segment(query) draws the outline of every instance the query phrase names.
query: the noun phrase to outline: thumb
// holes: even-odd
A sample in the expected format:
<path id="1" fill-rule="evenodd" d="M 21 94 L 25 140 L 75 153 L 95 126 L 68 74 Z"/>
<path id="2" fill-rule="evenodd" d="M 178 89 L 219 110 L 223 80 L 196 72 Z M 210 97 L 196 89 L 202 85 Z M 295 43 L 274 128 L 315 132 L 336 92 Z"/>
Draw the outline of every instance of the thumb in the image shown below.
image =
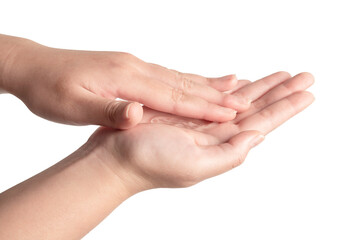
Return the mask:
<path id="1" fill-rule="evenodd" d="M 141 120 L 143 116 L 143 108 L 139 103 L 135 102 L 130 102 L 107 99 L 96 95 L 92 93 L 84 93 L 80 99 L 80 106 L 77 112 L 80 114 L 79 118 L 81 118 L 85 124 L 95 124 L 118 129 L 127 129 L 136 126 Z"/>
<path id="2" fill-rule="evenodd" d="M 136 102 L 132 102 L 118 101 L 115 100 L 105 103 L 103 108 L 104 110 L 104 114 L 103 119 L 100 119 L 100 123 L 103 122 L 102 126 L 103 125 L 119 129 L 127 129 L 135 126 L 141 121 L 143 114 L 143 109 L 140 104 Z"/>
<path id="3" fill-rule="evenodd" d="M 234 136 L 226 142 L 222 143 L 218 145 L 209 146 L 205 147 L 204 152 L 205 158 L 202 164 L 203 170 L 208 176 L 205 177 L 207 178 L 218 175 L 240 165 L 245 159 L 250 149 L 254 147 L 264 140 L 264 136 L 258 131 L 253 130 L 242 132 Z"/>

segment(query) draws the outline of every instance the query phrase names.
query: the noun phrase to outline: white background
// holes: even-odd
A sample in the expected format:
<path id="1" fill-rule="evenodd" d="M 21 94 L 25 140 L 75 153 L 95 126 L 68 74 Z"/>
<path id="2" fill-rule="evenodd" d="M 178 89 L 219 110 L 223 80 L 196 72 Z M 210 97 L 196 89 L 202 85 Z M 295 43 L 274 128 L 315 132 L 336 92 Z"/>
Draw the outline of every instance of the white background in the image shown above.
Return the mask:
<path id="1" fill-rule="evenodd" d="M 273 72 L 284 70 L 294 74 L 304 71 L 314 73 L 316 84 L 310 89 L 316 97 L 315 104 L 266 137 L 265 141 L 251 152 L 243 165 L 221 176 L 208 180 L 190 188 L 153 190 L 136 195 L 125 202 L 83 239 L 288 239 L 361 239 L 361 194 L 360 114 L 361 20 L 359 1 L 305 1 L 256 1 L 56 1 L 12 1 L 0 1 L 0 33 L 25 37 L 53 47 L 77 49 L 123 51 L 129 52 L 146 61 L 160 64 L 180 71 L 196 73 L 207 76 L 217 76 L 236 73 L 239 78 L 255 80 Z M 0 100 L 0 192 L 47 168 L 71 153 L 84 143 L 96 127 L 77 127 L 58 124 L 41 119 L 30 113 L 21 101 L 10 95 L 2 94 Z"/>

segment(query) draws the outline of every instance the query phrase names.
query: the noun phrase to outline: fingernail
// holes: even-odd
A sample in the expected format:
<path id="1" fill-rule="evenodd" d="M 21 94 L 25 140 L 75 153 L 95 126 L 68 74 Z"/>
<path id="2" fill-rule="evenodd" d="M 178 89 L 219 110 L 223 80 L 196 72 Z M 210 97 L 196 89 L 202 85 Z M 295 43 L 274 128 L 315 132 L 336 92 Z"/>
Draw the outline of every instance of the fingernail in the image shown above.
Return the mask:
<path id="1" fill-rule="evenodd" d="M 236 74 L 230 74 L 232 75 L 228 75 L 228 79 L 226 80 L 229 80 L 232 84 L 236 84 L 238 82 Z"/>
<path id="2" fill-rule="evenodd" d="M 131 118 L 129 116 L 129 113 L 130 107 L 132 103 L 131 103 L 127 105 L 125 111 L 125 118 L 127 119 Z"/>
<path id="3" fill-rule="evenodd" d="M 256 136 L 252 139 L 250 143 L 251 147 L 252 148 L 256 146 L 262 142 L 264 140 L 265 136 L 263 135 L 258 135 Z"/>
<path id="4" fill-rule="evenodd" d="M 244 97 L 239 100 L 239 101 L 243 103 L 245 105 L 250 105 L 252 103 L 252 99 L 248 97 Z"/>
<path id="5" fill-rule="evenodd" d="M 235 117 L 237 113 L 237 111 L 233 109 L 229 108 L 222 108 L 222 110 L 224 114 L 231 115 Z"/>
<path id="6" fill-rule="evenodd" d="M 235 96 L 229 95 L 230 96 L 229 101 L 228 99 L 230 105 L 231 105 L 235 108 L 241 111 L 243 111 L 245 107 L 246 106 L 250 105 L 251 100 L 250 102 L 248 99 L 242 99 L 241 97 L 241 99 Z"/>
<path id="7" fill-rule="evenodd" d="M 227 76 L 233 81 L 237 80 L 237 78 L 236 74 L 232 74 Z"/>

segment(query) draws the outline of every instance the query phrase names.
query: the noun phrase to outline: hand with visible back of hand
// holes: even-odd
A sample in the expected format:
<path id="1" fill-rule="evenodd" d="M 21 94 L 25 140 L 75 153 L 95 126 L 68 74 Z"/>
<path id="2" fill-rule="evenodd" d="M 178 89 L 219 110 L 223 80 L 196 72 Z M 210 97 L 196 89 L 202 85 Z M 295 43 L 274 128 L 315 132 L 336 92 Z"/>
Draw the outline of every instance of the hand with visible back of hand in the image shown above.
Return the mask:
<path id="1" fill-rule="evenodd" d="M 144 107 L 144 114 L 139 125 L 124 131 L 105 127 L 100 127 L 81 148 L 53 166 L 0 194 L 0 239 L 24 239 L 80 239 L 98 224 L 120 204 L 136 193 L 153 188 L 172 187 L 188 187 L 208 178 L 224 173 L 242 163 L 250 149 L 261 142 L 265 135 L 311 104 L 313 100 L 312 94 L 303 91 L 313 83 L 313 77 L 305 72 L 292 78 L 287 73 L 281 72 L 269 76 L 253 83 L 242 81 L 238 83 L 238 87 L 229 93 L 234 96 L 253 100 L 247 111 L 238 114 L 235 119 L 222 123 L 178 116 Z"/>
<path id="2" fill-rule="evenodd" d="M 237 112 L 245 111 L 249 107 L 250 99 L 230 95 L 224 92 L 235 87 L 238 82 L 234 74 L 218 78 L 208 78 L 193 74 L 181 73 L 158 65 L 145 62 L 128 53 L 117 52 L 83 51 L 57 49 L 44 46 L 28 40 L 0 35 L 0 44 L 6 47 L 7 51 L 2 50 L 7 57 L 0 75 L 0 85 L 6 91 L 12 93 L 21 99 L 31 111 L 40 116 L 50 120 L 62 123 L 78 125 L 96 124 L 119 129 L 125 129 L 135 126 L 142 118 L 142 104 L 156 110 L 186 117 L 222 122 L 234 119 Z M 134 103 L 116 101 L 117 97 Z"/>

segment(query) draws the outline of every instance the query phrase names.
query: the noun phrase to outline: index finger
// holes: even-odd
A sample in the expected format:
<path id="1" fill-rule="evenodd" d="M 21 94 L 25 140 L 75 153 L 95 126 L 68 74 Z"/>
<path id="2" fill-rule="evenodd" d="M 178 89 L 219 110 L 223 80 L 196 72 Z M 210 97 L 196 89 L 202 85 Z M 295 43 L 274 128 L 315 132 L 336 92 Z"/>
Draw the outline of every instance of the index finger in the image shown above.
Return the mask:
<path id="1" fill-rule="evenodd" d="M 204 119 L 204 120 L 221 122 L 233 120 L 235 117 L 237 112 L 235 110 L 218 105 L 207 101 L 200 97 L 188 94 L 184 90 L 172 87 L 162 82 L 152 81 L 148 81 L 152 83 L 152 91 L 149 90 L 148 84 L 143 84 L 136 89 L 135 89 L 137 97 L 128 96 L 130 100 L 142 103 L 148 107 L 156 110 L 191 118 Z"/>

